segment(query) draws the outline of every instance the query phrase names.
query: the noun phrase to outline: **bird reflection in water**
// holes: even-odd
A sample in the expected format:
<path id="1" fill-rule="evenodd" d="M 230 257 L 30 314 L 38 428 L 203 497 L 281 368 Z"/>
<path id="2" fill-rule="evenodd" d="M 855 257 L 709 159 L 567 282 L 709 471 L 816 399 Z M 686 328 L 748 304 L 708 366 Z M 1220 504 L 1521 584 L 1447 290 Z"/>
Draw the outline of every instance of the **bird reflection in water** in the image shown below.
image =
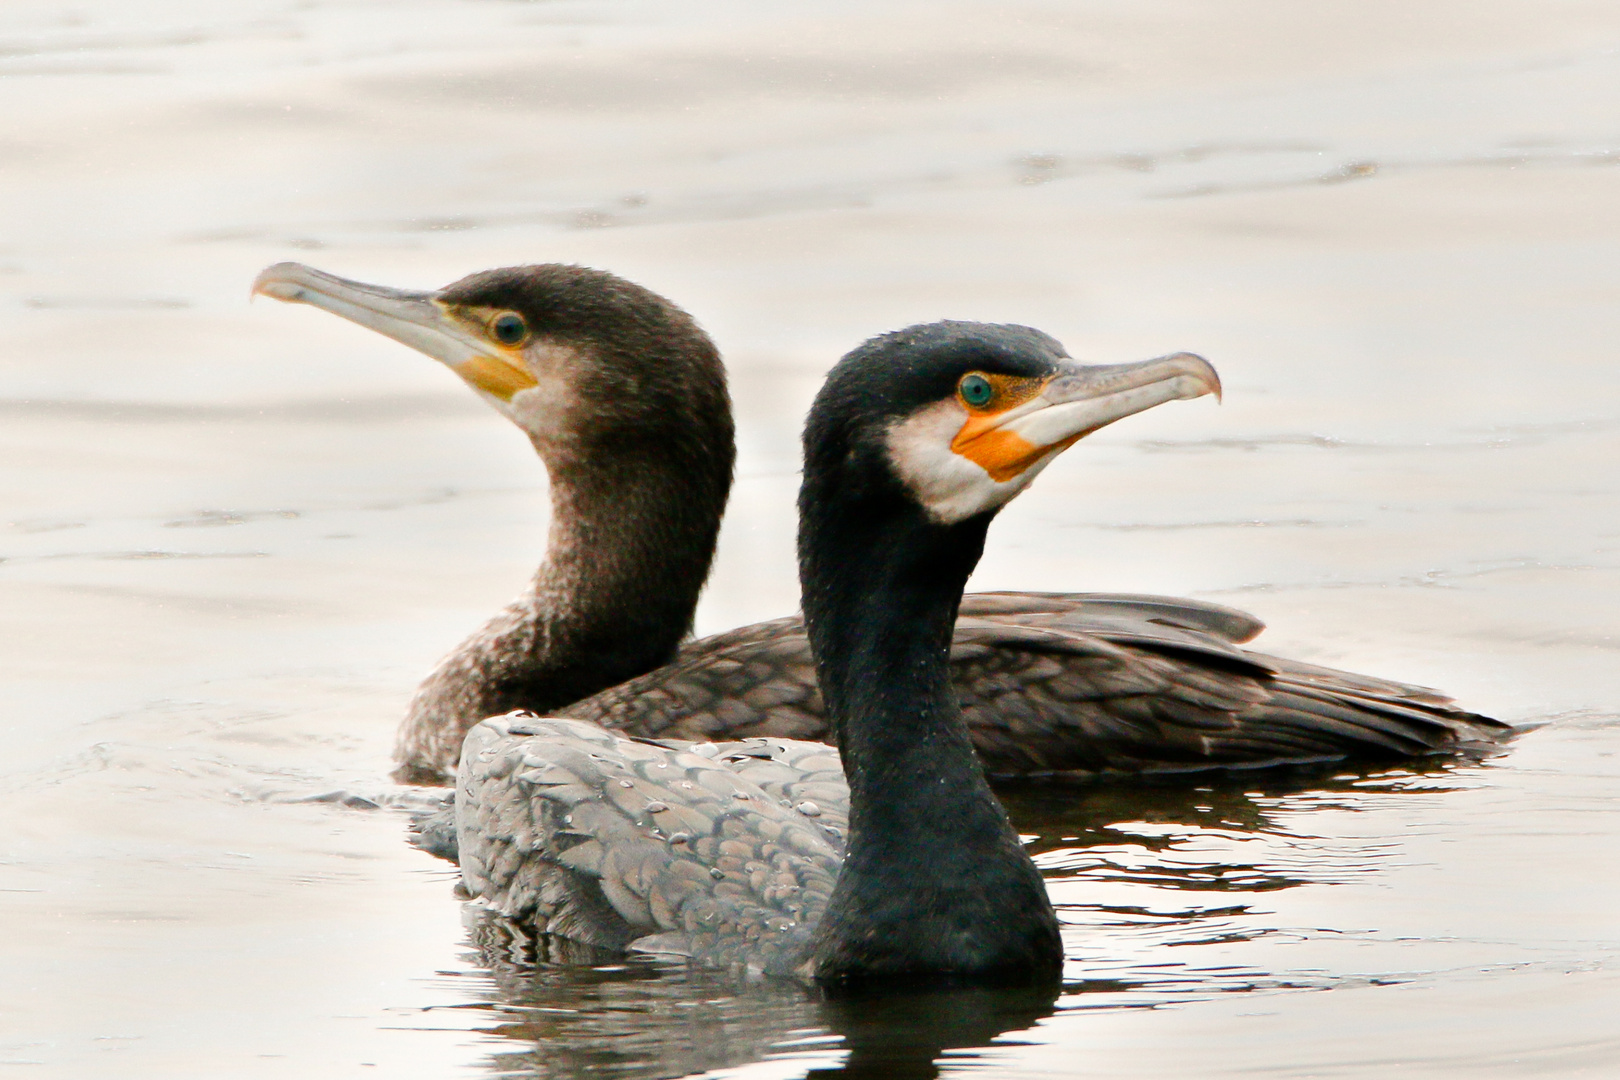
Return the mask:
<path id="1" fill-rule="evenodd" d="M 821 1021 L 841 1038 L 847 1057 L 835 1067 L 808 1069 L 808 1077 L 848 1077 L 866 1080 L 928 1080 L 939 1075 L 942 1056 L 958 1067 L 977 1056 L 974 1052 L 995 1042 L 1018 1041 L 1014 1033 L 1025 1031 L 1055 1011 L 1058 994 L 1053 988 L 948 986 L 885 994 L 851 991 L 827 995 L 821 1003 Z"/>
<path id="2" fill-rule="evenodd" d="M 809 1076 L 917 1078 L 938 1076 L 938 1061 L 947 1054 L 954 1060 L 1032 1026 L 1058 1008 L 1059 988 L 920 984 L 910 989 L 833 990 L 780 979 L 745 979 L 702 968 L 644 959 L 580 968 L 577 945 L 527 942 L 511 924 L 480 914 L 472 930 L 483 963 L 493 978 L 497 1010 L 507 1017 L 484 1031 L 526 1046 L 492 1053 L 488 1064 L 499 1075 L 546 1078 L 614 1076 L 640 1078 L 678 1077 L 770 1059 L 801 1058 Z M 521 957 L 559 944 L 569 952 L 559 963 L 529 962 Z"/>
<path id="3" fill-rule="evenodd" d="M 584 956 L 561 938 L 534 940 L 505 921 L 469 907 L 478 964 L 489 974 L 488 1006 L 500 1019 L 482 1030 L 513 1044 L 492 1054 L 487 1065 L 498 1075 L 543 1078 L 602 1076 L 647 1078 L 675 1077 L 762 1061 L 792 1059 L 813 1077 L 934 1077 L 943 1065 L 968 1068 L 990 1048 L 1040 1040 L 1026 1033 L 1044 1018 L 1063 1011 L 1162 1006 L 1227 994 L 1327 988 L 1332 976 L 1307 977 L 1233 964 L 1229 953 L 1201 967 L 1196 949 L 1280 932 L 1252 898 L 1282 890 L 1352 880 L 1397 852 L 1378 839 L 1328 845 L 1308 833 L 1312 810 L 1359 809 L 1367 800 L 1438 794 L 1474 786 L 1477 765 L 1453 763 L 1322 775 L 1320 771 L 1219 774 L 1196 784 L 1029 785 L 1001 794 L 1048 884 L 1065 927 L 1072 974 L 1059 991 L 947 986 L 884 994 L 834 993 L 782 979 L 749 980 L 668 962 Z M 1119 886 L 1133 903 L 1098 901 L 1098 886 Z M 1063 903 L 1061 898 L 1067 884 L 1083 887 L 1084 903 Z M 1177 963 L 1164 963 L 1165 944 L 1177 945 Z"/>

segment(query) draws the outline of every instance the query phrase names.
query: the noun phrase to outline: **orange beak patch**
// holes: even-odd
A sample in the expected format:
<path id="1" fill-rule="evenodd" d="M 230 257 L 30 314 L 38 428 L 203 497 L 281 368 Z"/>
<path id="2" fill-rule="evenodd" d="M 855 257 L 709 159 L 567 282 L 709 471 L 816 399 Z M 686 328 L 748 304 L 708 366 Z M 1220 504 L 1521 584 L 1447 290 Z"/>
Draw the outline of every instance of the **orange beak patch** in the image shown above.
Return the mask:
<path id="1" fill-rule="evenodd" d="M 1037 446 L 1013 431 L 999 426 L 1008 412 L 1041 393 L 1049 380 L 1042 378 L 1026 378 L 986 373 L 973 373 L 993 387 L 993 397 L 985 406 L 977 407 L 958 397 L 958 402 L 970 413 L 968 418 L 951 442 L 951 450 L 982 467 L 994 482 L 1003 483 L 1019 475 L 1051 451 L 1064 449 L 1075 440 L 1066 440 L 1058 446 Z"/>
<path id="2" fill-rule="evenodd" d="M 997 426 L 1003 413 L 971 415 L 950 443 L 952 451 L 976 463 L 998 484 L 1015 478 L 1048 454 L 1066 449 L 1086 433 L 1082 431 L 1054 445 L 1036 446 L 1014 432 Z"/>
<path id="3" fill-rule="evenodd" d="M 458 366 L 455 371 L 469 384 L 504 401 L 510 401 L 517 392 L 537 386 L 535 378 L 520 358 L 488 354 L 478 356 Z"/>

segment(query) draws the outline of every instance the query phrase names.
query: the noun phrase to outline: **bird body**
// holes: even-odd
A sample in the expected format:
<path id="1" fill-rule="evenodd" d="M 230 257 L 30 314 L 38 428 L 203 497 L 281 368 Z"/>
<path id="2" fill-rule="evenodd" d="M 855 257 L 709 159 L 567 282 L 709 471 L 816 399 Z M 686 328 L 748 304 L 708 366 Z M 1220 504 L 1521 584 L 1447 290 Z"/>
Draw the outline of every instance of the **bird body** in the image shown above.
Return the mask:
<path id="1" fill-rule="evenodd" d="M 689 317 L 660 297 L 601 272 L 549 265 L 482 273 L 432 294 L 379 289 L 286 263 L 262 273 L 255 291 L 321 306 L 437 357 L 526 432 L 551 471 L 554 515 L 547 558 L 527 592 L 443 662 L 416 695 L 399 744 L 406 775 L 429 777 L 459 761 L 454 813 L 464 884 L 499 914 L 584 947 L 654 952 L 831 982 L 946 976 L 1051 984 L 1062 962 L 1057 924 L 1040 878 L 982 771 L 1013 775 L 1265 764 L 1454 749 L 1502 729 L 1424 690 L 1276 660 L 1239 649 L 1260 624 L 1230 608 L 1150 597 L 1043 594 L 961 595 L 995 513 L 1075 440 L 1128 414 L 1220 388 L 1210 365 L 1186 354 L 1112 368 L 1075 365 L 1054 340 L 1028 328 L 940 322 L 872 340 L 835 367 L 807 421 L 799 538 L 804 621 L 782 620 L 683 646 L 731 480 L 732 431 L 718 355 Z M 745 734 L 744 742 L 650 742 L 648 736 Z M 532 710 L 584 714 L 625 730 L 623 734 L 574 718 L 533 716 Z M 838 749 L 771 736 L 783 733 L 831 741 Z"/>
<path id="2" fill-rule="evenodd" d="M 951 978 L 1055 986 L 1063 963 L 1059 927 L 1042 879 L 986 779 L 952 685 L 949 658 L 963 587 L 980 557 L 993 516 L 1047 463 L 1086 432 L 1165 401 L 1201 396 L 1219 387 L 1214 371 L 1202 359 L 1180 356 L 1111 368 L 1075 366 L 1054 340 L 1029 328 L 941 323 L 876 338 L 844 358 L 829 376 L 807 420 L 798 548 L 806 633 L 838 752 L 835 756 L 814 744 L 763 739 L 732 747 L 650 744 L 574 720 L 518 716 L 483 721 L 469 733 L 459 765 L 455 812 L 464 885 L 502 915 L 590 946 L 658 953 L 835 983 Z M 1025 445 L 1013 447 L 1016 465 L 987 483 L 957 484 L 952 431 L 937 431 L 934 441 L 894 433 L 958 400 L 969 411 L 996 400 L 973 392 L 978 382 L 998 377 L 1033 403 L 1000 419 Z"/>
<path id="3" fill-rule="evenodd" d="M 497 914 L 551 934 L 605 950 L 653 953 L 792 976 L 803 964 L 812 931 L 824 913 L 845 853 L 849 792 L 836 754 L 823 744 L 775 740 L 670 747 L 625 738 L 585 722 L 517 713 L 484 721 L 469 733 L 455 807 L 464 885 Z"/>
<path id="4" fill-rule="evenodd" d="M 315 304 L 434 356 L 457 373 L 476 393 L 524 431 L 549 472 L 552 512 L 545 558 L 525 590 L 438 664 L 413 697 L 395 747 L 402 779 L 433 783 L 453 774 L 466 732 L 481 719 L 520 708 L 549 712 L 670 662 L 690 629 L 698 595 L 707 576 L 732 479 L 735 439 L 723 366 L 712 342 L 685 312 L 658 295 L 611 274 L 578 267 L 547 265 L 477 273 L 431 294 L 352 282 L 294 263 L 280 263 L 260 273 L 253 291 L 282 300 Z"/>
<path id="5" fill-rule="evenodd" d="M 1131 594 L 1001 592 L 964 595 L 950 650 L 952 681 L 980 758 L 993 779 L 1072 779 L 1334 762 L 1350 756 L 1392 760 L 1491 744 L 1500 728 L 1492 721 L 1456 708 L 1446 696 L 1420 687 L 1308 665 L 1241 648 L 1264 624 L 1236 609 L 1195 601 Z M 832 741 L 802 618 L 795 615 L 687 642 L 672 663 L 557 710 L 559 715 L 583 719 L 639 737 L 696 740 L 766 737 Z"/>
<path id="6" fill-rule="evenodd" d="M 732 475 L 735 445 L 723 370 L 713 344 L 685 312 L 658 295 L 602 271 L 547 264 L 478 273 L 434 293 L 416 293 L 357 283 L 289 262 L 266 269 L 254 290 L 283 300 L 312 303 L 439 358 L 528 436 L 551 474 L 552 521 L 546 559 L 523 594 L 439 663 L 414 696 L 395 747 L 402 779 L 434 783 L 453 775 L 467 731 L 483 718 L 517 709 L 576 717 L 644 737 L 719 740 L 755 737 L 833 740 L 802 619 L 792 616 L 683 644 L 709 566 Z M 1251 615 L 1212 604 L 1145 596 L 1034 592 L 969 595 L 951 644 L 951 678 L 978 755 L 993 777 L 1009 778 L 1190 771 L 1445 753 L 1494 743 L 1510 729 L 1423 688 L 1289 662 L 1238 648 L 1263 628 Z M 953 501 L 1010 499 L 1050 458 L 1020 465 L 1030 441 L 963 403 L 937 402 L 886 434 L 885 452 L 935 500 L 935 516 L 951 517 Z M 1002 393 L 988 380 L 974 392 Z M 1035 399 L 1012 401 L 1014 414 Z"/>
<path id="7" fill-rule="evenodd" d="M 591 945 L 660 953 L 837 983 L 947 977 L 1025 984 L 1055 984 L 1063 961 L 1059 929 L 1041 877 L 986 780 L 950 682 L 949 645 L 962 594 L 995 513 L 1047 461 L 1084 432 L 1163 401 L 1198 396 L 1218 385 L 1208 364 L 1190 357 L 1080 373 L 1050 338 L 1024 328 L 939 324 L 877 339 L 847 356 L 830 375 L 807 421 L 798 546 L 806 630 L 838 747 L 836 758 L 812 744 L 762 741 L 735 752 L 640 743 L 575 720 L 515 717 L 484 721 L 469 734 L 458 770 L 456 813 L 464 885 L 504 915 Z M 1097 408 L 1044 426 L 1020 470 L 976 490 L 936 484 L 939 445 L 889 444 L 895 426 L 965 393 L 981 370 L 1040 385 L 1039 409 L 1074 414 L 1073 403 Z M 1146 399 L 1131 392 L 1143 386 L 1164 392 Z M 847 810 L 847 838 L 835 821 Z"/>

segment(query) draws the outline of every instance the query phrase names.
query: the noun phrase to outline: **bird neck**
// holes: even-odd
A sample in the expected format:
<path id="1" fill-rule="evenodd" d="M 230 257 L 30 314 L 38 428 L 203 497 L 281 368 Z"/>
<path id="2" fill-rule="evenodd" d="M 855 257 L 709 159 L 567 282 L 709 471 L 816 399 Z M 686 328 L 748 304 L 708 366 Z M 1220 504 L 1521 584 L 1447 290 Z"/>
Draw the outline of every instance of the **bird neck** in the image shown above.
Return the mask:
<path id="1" fill-rule="evenodd" d="M 731 477 L 728 460 L 724 474 L 705 483 L 686 474 L 672 475 L 654 459 L 626 458 L 553 467 L 552 516 L 546 555 L 525 596 L 527 619 L 544 630 L 515 674 L 526 677 L 532 695 L 548 698 L 547 707 L 569 703 L 667 662 L 690 630 L 698 598 L 710 568 Z"/>
<path id="2" fill-rule="evenodd" d="M 528 590 L 508 610 L 516 615 L 493 650 L 505 664 L 496 681 L 536 712 L 560 707 L 666 663 L 690 630 L 696 604 L 711 564 L 731 478 L 730 454 L 705 476 L 672 465 L 665 455 L 596 448 L 582 454 L 546 455 L 551 477 L 552 516 L 546 555 Z"/>
<path id="3" fill-rule="evenodd" d="M 819 979 L 840 980 L 945 974 L 1026 982 L 1054 980 L 1062 960 L 1056 921 L 1039 874 L 986 782 L 950 683 L 949 649 L 962 590 L 982 550 L 988 514 L 947 528 L 930 523 L 909 500 L 878 507 L 823 492 L 816 507 L 802 504 L 801 567 L 806 622 L 829 715 L 834 723 L 852 800 L 848 853 L 809 958 Z"/>
<path id="4" fill-rule="evenodd" d="M 545 558 L 526 590 L 443 660 L 419 689 L 399 735 L 396 753 L 404 778 L 426 780 L 453 772 L 465 732 L 485 717 L 520 708 L 546 713 L 670 662 L 689 630 L 698 598 L 710 567 L 731 480 L 733 445 L 726 439 L 694 460 L 641 447 L 594 446 L 564 455 L 537 444 L 550 472 L 552 515 Z"/>

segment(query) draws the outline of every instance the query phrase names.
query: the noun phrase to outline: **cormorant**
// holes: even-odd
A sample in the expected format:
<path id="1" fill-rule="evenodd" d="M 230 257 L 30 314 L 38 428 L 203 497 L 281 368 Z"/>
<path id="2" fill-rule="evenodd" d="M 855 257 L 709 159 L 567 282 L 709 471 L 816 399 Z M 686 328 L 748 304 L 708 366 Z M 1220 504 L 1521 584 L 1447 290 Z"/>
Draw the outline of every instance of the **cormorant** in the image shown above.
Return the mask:
<path id="1" fill-rule="evenodd" d="M 801 618 L 778 619 L 683 644 L 709 566 L 732 475 L 735 445 L 723 370 L 715 346 L 689 315 L 659 295 L 605 272 L 560 264 L 485 270 L 435 292 L 411 292 L 348 281 L 293 262 L 261 272 L 253 290 L 285 301 L 309 303 L 385 334 L 443 362 L 528 435 L 550 472 L 553 509 L 546 557 L 528 590 L 442 661 L 415 694 L 395 748 L 402 779 L 435 782 L 454 770 L 465 732 L 482 718 L 516 709 L 582 719 L 638 736 L 697 740 L 768 736 L 828 741 L 833 738 Z M 1220 605 L 1152 596 L 1029 592 L 971 594 L 963 598 L 951 653 L 952 680 L 980 758 L 993 777 L 1182 771 L 1426 755 L 1491 744 L 1512 730 L 1424 688 L 1284 660 L 1238 648 L 1264 628 L 1253 616 Z M 1028 387 L 988 379 L 903 428 L 926 446 L 949 429 L 948 470 L 931 479 L 945 501 L 988 483 L 1010 496 L 1051 459 L 1042 456 L 1027 470 L 1015 421 L 1040 400 Z M 1197 368 L 1204 362 L 1181 353 L 1164 361 Z"/>
<path id="2" fill-rule="evenodd" d="M 981 555 L 989 522 L 1051 459 L 1088 432 L 1155 405 L 1218 391 L 1217 375 L 1205 361 L 1184 354 L 1130 365 L 1078 366 L 1049 336 L 1026 327 L 942 321 L 883 335 L 850 352 L 830 373 L 806 420 L 798 548 L 806 628 L 838 748 L 836 757 L 819 744 L 765 738 L 723 748 L 632 740 L 579 720 L 510 715 L 483 721 L 467 737 L 458 773 L 456 813 L 464 885 L 496 911 L 546 933 L 605 947 L 672 955 L 837 983 L 939 976 L 1054 985 L 1063 961 L 1058 924 L 1040 875 L 986 780 L 951 682 L 950 652 L 963 587 Z M 961 436 L 963 411 L 978 419 L 989 445 Z"/>

